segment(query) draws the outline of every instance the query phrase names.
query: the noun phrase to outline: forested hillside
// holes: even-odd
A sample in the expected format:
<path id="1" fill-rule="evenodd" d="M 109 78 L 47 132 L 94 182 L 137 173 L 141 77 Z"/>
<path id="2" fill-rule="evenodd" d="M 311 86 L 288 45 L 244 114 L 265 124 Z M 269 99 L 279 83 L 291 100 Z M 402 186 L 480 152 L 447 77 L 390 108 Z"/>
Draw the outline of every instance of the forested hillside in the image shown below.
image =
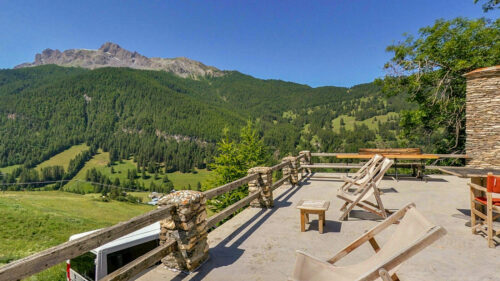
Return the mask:
<path id="1" fill-rule="evenodd" d="M 188 172 L 196 168 L 204 168 L 211 160 L 215 152 L 215 144 L 223 135 L 223 130 L 234 135 L 249 120 L 254 122 L 265 143 L 277 157 L 303 149 L 318 151 L 353 151 L 362 146 L 397 146 L 400 142 L 398 138 L 399 111 L 411 108 L 403 96 L 385 98 L 374 83 L 359 85 L 351 88 L 335 87 L 312 88 L 306 85 L 274 80 L 262 80 L 236 72 L 227 72 L 221 77 L 207 77 L 196 80 L 182 78 L 163 71 L 138 70 L 126 68 L 102 68 L 93 70 L 46 65 L 35 67 L 0 71 L 0 167 L 22 164 L 28 169 L 75 144 L 86 143 L 91 154 L 99 149 L 109 152 L 111 161 L 133 157 L 139 167 Z"/>

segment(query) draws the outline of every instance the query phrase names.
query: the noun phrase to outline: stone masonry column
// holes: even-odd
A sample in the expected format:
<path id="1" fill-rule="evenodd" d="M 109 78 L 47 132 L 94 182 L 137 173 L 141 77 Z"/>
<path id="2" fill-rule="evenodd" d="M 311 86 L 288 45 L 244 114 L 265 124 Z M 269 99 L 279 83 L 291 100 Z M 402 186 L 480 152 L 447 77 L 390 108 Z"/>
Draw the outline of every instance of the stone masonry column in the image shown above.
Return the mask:
<path id="1" fill-rule="evenodd" d="M 466 98 L 466 154 L 471 158 L 468 163 L 468 166 L 477 167 L 500 168 L 500 65 L 475 70 L 464 75 L 467 79 Z"/>
<path id="2" fill-rule="evenodd" d="M 311 151 L 301 151 L 300 150 L 299 155 L 304 155 L 306 156 L 300 159 L 300 164 L 303 165 L 312 165 Z M 307 173 L 311 173 L 311 169 L 309 168 L 307 168 Z"/>
<path id="3" fill-rule="evenodd" d="M 258 178 L 248 183 L 249 189 L 249 193 L 251 194 L 259 192 L 260 196 L 256 199 L 251 202 L 250 206 L 254 207 L 265 208 L 273 208 L 273 196 L 271 188 L 272 182 L 272 170 L 268 167 L 255 167 L 248 170 L 248 174 L 256 174 L 254 173 L 260 174 Z"/>
<path id="4" fill-rule="evenodd" d="M 209 247 L 207 242 L 206 205 L 206 199 L 203 193 L 190 190 L 184 190 L 171 193 L 161 198 L 158 203 L 159 208 L 169 205 L 174 205 L 171 218 L 161 221 L 160 244 L 164 243 L 168 239 L 176 239 L 179 250 L 172 253 L 163 258 L 162 262 L 166 267 L 183 271 L 193 271 L 208 259 L 208 253 Z"/>
<path id="5" fill-rule="evenodd" d="M 283 168 L 283 175 L 284 177 L 289 175 L 291 176 L 289 182 L 292 185 L 297 185 L 298 183 L 298 167 L 297 158 L 292 156 L 288 156 L 288 157 L 283 158 L 282 162 L 290 161 L 290 165 Z"/>

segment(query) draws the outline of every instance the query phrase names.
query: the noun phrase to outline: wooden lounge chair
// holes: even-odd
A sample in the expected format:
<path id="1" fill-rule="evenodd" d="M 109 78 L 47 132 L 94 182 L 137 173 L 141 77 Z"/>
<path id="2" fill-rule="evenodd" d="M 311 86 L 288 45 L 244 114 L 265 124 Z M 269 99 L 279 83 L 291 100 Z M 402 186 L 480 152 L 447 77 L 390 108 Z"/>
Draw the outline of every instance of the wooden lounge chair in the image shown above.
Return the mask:
<path id="1" fill-rule="evenodd" d="M 342 214 L 338 220 L 347 220 L 350 211 L 356 206 L 360 207 L 385 219 L 391 212 L 384 208 L 378 187 L 385 174 L 394 162 L 394 161 L 384 157 L 380 165 L 374 170 L 369 173 L 369 179 L 358 187 L 354 192 L 350 192 L 341 188 L 338 189 L 337 197 L 347 202 L 341 207 Z M 368 200 L 373 195 L 377 203 L 373 203 Z"/>
<path id="2" fill-rule="evenodd" d="M 489 173 L 487 177 L 487 184 L 486 188 L 472 183 L 469 184 L 470 188 L 471 208 L 471 223 L 472 233 L 476 234 L 478 229 L 487 235 L 488 245 L 491 249 L 495 247 L 494 237 L 500 234 L 500 230 L 493 229 L 493 221 L 500 218 L 500 176 L 494 176 L 493 174 Z M 486 196 L 476 196 L 474 190 L 485 193 Z M 483 220 L 476 220 L 476 216 L 480 217 Z M 486 213 L 484 213 L 480 210 L 486 208 Z M 480 209 L 476 208 L 477 205 L 484 207 Z M 496 197 L 492 196 L 496 195 Z"/>
<path id="3" fill-rule="evenodd" d="M 359 186 L 366 182 L 370 179 L 370 174 L 374 172 L 378 164 L 380 164 L 384 157 L 379 154 L 376 154 L 368 161 L 351 177 L 343 176 L 341 177 L 344 183 L 340 189 L 347 191 L 354 185 Z"/>
<path id="4" fill-rule="evenodd" d="M 414 203 L 410 203 L 367 232 L 343 249 L 330 259 L 326 261 L 321 260 L 297 250 L 297 256 L 295 266 L 292 277 L 288 280 L 299 281 L 314 281 L 333 280 L 338 281 L 367 280 L 375 280 L 379 278 L 385 281 L 399 280 L 395 272 L 401 264 L 446 234 L 445 229 L 430 222 L 420 213 L 417 210 Z M 338 261 L 363 244 L 368 241 L 377 253 L 356 264 L 345 266 L 334 266 L 333 264 Z M 400 221 L 390 239 L 380 248 L 374 237 L 381 232 L 397 221 Z"/>

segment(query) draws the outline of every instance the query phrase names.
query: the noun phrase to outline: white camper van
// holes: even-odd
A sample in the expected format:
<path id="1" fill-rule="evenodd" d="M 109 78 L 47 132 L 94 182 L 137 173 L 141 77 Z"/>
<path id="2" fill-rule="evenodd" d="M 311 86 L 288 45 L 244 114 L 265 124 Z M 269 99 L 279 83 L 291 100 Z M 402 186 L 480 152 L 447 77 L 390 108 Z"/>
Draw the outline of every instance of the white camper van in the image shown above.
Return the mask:
<path id="1" fill-rule="evenodd" d="M 138 230 L 101 246 L 73 259 L 67 261 L 67 281 L 97 281 L 135 259 L 153 249 L 159 245 L 160 223 L 158 222 Z M 98 230 L 94 230 L 88 232 L 72 235 L 69 240 L 74 240 L 89 234 Z"/>

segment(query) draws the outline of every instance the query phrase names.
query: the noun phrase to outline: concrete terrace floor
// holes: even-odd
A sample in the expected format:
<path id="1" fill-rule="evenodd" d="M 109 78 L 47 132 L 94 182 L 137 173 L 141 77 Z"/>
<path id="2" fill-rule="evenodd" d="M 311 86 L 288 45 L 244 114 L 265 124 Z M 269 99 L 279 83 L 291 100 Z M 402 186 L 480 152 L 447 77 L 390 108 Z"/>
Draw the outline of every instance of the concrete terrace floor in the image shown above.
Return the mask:
<path id="1" fill-rule="evenodd" d="M 352 212 L 348 221 L 339 222 L 341 200 L 337 199 L 336 192 L 342 182 L 334 179 L 317 178 L 313 177 L 302 180 L 301 185 L 295 187 L 283 186 L 274 191 L 275 208 L 267 210 L 248 208 L 209 234 L 210 258 L 200 269 L 188 275 L 171 271 L 160 265 L 149 270 L 136 280 L 144 281 L 173 280 L 286 280 L 293 270 L 296 250 L 301 250 L 326 260 L 377 223 L 370 214 L 356 207 Z M 500 245 L 493 249 L 487 247 L 487 240 L 478 235 L 472 235 L 470 228 L 465 225 L 469 220 L 470 206 L 467 179 L 461 179 L 453 176 L 435 175 L 430 177 L 428 182 L 412 179 L 402 179 L 398 182 L 388 178 L 381 182 L 382 199 L 386 208 L 396 210 L 410 202 L 416 203 L 417 208 L 431 221 L 444 227 L 448 234 L 403 264 L 398 271 L 398 276 L 403 280 L 500 280 Z M 311 215 L 311 224 L 306 227 L 306 232 L 300 232 L 299 210 L 295 208 L 300 199 L 316 199 L 331 200 L 330 208 L 326 214 L 325 234 L 319 234 L 317 230 L 317 216 Z M 338 265 L 354 263 L 373 254 L 372 248 L 366 243 L 340 261 Z M 385 242 L 394 226 L 375 237 L 380 245 Z"/>

